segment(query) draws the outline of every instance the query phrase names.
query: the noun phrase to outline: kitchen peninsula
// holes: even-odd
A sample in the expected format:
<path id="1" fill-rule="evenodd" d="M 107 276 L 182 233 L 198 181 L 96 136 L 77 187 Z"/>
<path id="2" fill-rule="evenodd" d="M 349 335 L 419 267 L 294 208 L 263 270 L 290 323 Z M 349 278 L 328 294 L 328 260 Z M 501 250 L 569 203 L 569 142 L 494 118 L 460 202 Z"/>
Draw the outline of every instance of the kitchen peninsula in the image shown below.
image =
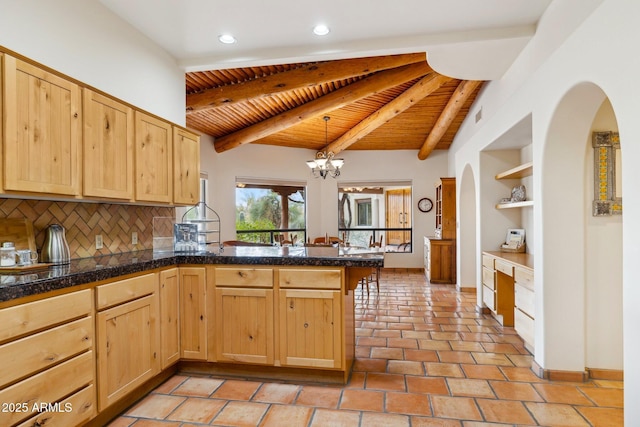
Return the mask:
<path id="1" fill-rule="evenodd" d="M 0 424 L 9 425 L 25 420 L 54 423 L 102 425 L 178 370 L 249 377 L 254 376 L 345 383 L 349 378 L 355 349 L 354 290 L 360 279 L 384 263 L 384 253 L 367 249 L 311 247 L 229 247 L 220 254 L 180 254 L 145 251 L 74 260 L 68 265 L 22 275 L 0 274 L 0 363 L 7 367 L 0 376 L 0 398 L 4 401 L 70 403 L 74 410 L 69 413 L 0 413 Z"/>

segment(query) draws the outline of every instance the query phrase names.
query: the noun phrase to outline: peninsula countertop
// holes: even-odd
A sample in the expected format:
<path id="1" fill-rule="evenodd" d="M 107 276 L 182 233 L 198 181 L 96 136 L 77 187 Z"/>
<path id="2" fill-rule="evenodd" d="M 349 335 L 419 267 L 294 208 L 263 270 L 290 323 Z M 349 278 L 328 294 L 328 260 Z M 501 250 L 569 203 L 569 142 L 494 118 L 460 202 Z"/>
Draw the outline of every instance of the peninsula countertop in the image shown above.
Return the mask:
<path id="1" fill-rule="evenodd" d="M 174 265 L 199 264 L 286 265 L 364 267 L 382 267 L 384 263 L 384 252 L 378 248 L 328 247 L 242 247 L 224 247 L 221 253 L 203 252 L 186 253 L 158 252 L 148 250 L 72 260 L 70 264 L 51 267 L 33 272 L 17 274 L 7 274 L 0 271 L 0 303 L 7 301 L 116 277 Z"/>

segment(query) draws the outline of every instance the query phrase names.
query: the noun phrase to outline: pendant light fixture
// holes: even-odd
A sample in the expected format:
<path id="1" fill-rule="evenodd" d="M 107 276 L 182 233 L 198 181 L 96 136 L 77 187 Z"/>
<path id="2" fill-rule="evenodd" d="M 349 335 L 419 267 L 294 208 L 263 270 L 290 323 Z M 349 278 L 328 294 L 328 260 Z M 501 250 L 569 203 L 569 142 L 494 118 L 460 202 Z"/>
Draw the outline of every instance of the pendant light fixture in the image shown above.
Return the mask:
<path id="1" fill-rule="evenodd" d="M 316 157 L 314 160 L 310 160 L 306 162 L 311 170 L 312 175 L 316 178 L 320 177 L 324 179 L 328 176 L 336 179 L 340 174 L 340 169 L 344 164 L 344 160 L 340 158 L 335 158 L 333 152 L 320 151 L 316 153 Z M 322 118 L 325 122 L 325 146 L 328 146 L 328 122 L 330 119 L 329 115 Z"/>

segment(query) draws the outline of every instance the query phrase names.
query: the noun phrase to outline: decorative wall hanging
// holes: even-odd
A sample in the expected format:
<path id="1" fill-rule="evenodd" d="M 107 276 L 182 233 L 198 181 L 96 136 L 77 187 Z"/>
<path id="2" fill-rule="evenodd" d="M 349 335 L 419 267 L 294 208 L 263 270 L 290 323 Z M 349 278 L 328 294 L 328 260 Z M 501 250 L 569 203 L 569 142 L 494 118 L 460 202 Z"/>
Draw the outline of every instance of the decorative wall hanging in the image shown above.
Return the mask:
<path id="1" fill-rule="evenodd" d="M 616 192 L 621 190 L 616 187 L 616 178 L 619 173 L 619 167 L 617 158 L 620 148 L 619 132 L 606 131 L 604 132 L 593 132 L 592 139 L 592 143 L 594 150 L 594 189 L 593 216 L 603 216 L 615 214 L 622 214 L 622 196 Z"/>

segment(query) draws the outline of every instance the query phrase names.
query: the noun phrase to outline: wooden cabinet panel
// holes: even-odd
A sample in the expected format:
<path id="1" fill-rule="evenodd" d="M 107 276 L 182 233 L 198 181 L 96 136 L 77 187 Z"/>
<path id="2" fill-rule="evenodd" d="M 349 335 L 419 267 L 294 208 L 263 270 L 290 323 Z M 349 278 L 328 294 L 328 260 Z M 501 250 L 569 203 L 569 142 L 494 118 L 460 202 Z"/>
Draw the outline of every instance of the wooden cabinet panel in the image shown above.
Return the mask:
<path id="1" fill-rule="evenodd" d="M 177 362 L 180 358 L 180 294 L 178 268 L 171 268 L 160 272 L 159 302 L 160 304 L 160 348 L 161 370 Z"/>
<path id="2" fill-rule="evenodd" d="M 342 350 L 341 291 L 313 290 L 298 290 L 288 289 L 280 291 L 280 357 L 282 365 L 321 368 L 341 368 L 342 362 Z"/>
<path id="3" fill-rule="evenodd" d="M 4 146 L 4 190 L 80 196 L 80 180 L 81 160 L 80 153 L 82 129 L 81 91 L 78 85 L 53 74 L 9 55 L 4 55 L 4 80 L 3 93 L 5 135 Z"/>
<path id="4" fill-rule="evenodd" d="M 499 271 L 508 276 L 513 277 L 514 273 L 513 272 L 514 268 L 513 264 L 498 259 L 496 260 L 495 261 L 495 268 L 498 272 Z"/>
<path id="5" fill-rule="evenodd" d="M 535 318 L 535 295 L 533 291 L 523 286 L 516 282 L 515 287 L 515 305 L 523 312 L 528 315 L 532 318 Z"/>
<path id="6" fill-rule="evenodd" d="M 180 307 L 181 319 L 180 323 L 181 357 L 186 359 L 207 360 L 207 324 L 205 316 L 206 310 L 206 276 L 204 267 L 180 267 L 179 271 L 180 279 Z"/>
<path id="7" fill-rule="evenodd" d="M 411 201 L 411 188 L 404 188 L 402 189 L 394 189 L 385 191 L 385 210 L 386 214 L 385 223 L 387 228 L 411 228 L 411 214 L 412 210 Z M 398 245 L 409 242 L 411 234 L 407 231 L 388 231 L 386 239 L 387 244 L 393 244 Z"/>
<path id="8" fill-rule="evenodd" d="M 174 127 L 173 134 L 173 144 L 174 150 L 173 154 L 174 164 L 173 173 L 174 203 L 179 204 L 194 205 L 200 201 L 200 145 L 199 136 L 178 128 Z"/>
<path id="9" fill-rule="evenodd" d="M 289 269 L 281 268 L 279 271 L 279 284 L 280 288 L 315 289 L 340 289 L 342 280 L 342 270 L 338 269 L 295 269 L 293 268 Z"/>
<path id="10" fill-rule="evenodd" d="M 72 356 L 91 349 L 93 342 L 93 331 L 92 318 L 86 317 L 80 319 L 0 346 L 0 365 L 2 369 L 0 373 L 0 387 L 14 381 L 30 375 L 34 372 L 44 369 Z"/>
<path id="11" fill-rule="evenodd" d="M 107 97 L 85 88 L 83 94 L 84 129 L 83 142 L 83 195 L 88 196 L 132 200 L 134 196 L 133 183 L 134 174 L 133 170 L 134 160 L 134 118 L 133 109 L 116 100 Z"/>
<path id="12" fill-rule="evenodd" d="M 428 272 L 428 279 L 431 283 L 454 284 L 456 280 L 456 261 L 455 257 L 456 253 L 456 240 L 428 239 L 428 249 L 427 247 L 428 257 L 427 262 L 429 263 Z"/>
<path id="13" fill-rule="evenodd" d="M 483 291 L 483 295 L 482 299 L 484 304 L 492 311 L 496 311 L 495 299 L 495 295 L 494 291 L 490 288 L 483 286 L 482 291 Z"/>
<path id="14" fill-rule="evenodd" d="M 13 411 L 0 411 L 0 425 L 10 426 L 33 414 L 31 406 L 35 403 L 50 403 L 56 402 L 62 397 L 67 396 L 84 387 L 94 382 L 94 362 L 93 353 L 89 351 L 15 384 L 0 391 L 0 402 L 26 403 L 30 406 L 26 412 Z M 93 396 L 91 403 L 95 412 L 95 396 Z M 80 408 L 73 408 L 75 412 Z M 68 423 L 64 425 L 73 425 Z"/>
<path id="15" fill-rule="evenodd" d="M 173 194 L 173 160 L 172 137 L 172 125 L 166 122 L 136 110 L 135 115 L 135 128 L 136 132 L 135 143 L 135 159 L 136 181 L 135 198 L 139 201 L 145 201 L 167 203 L 171 203 Z"/>
<path id="16" fill-rule="evenodd" d="M 233 287 L 264 287 L 269 288 L 273 287 L 273 268 L 258 268 L 236 267 L 219 267 L 215 269 L 215 282 L 216 286 Z"/>
<path id="17" fill-rule="evenodd" d="M 90 313 L 92 309 L 91 290 L 85 290 L 64 295 L 53 297 L 0 310 L 0 342 L 2 342 L 40 330 L 50 326 L 81 317 Z"/>
<path id="18" fill-rule="evenodd" d="M 526 314 L 517 308 L 514 308 L 514 327 L 516 331 L 524 341 L 534 347 L 535 341 L 535 336 L 534 332 L 535 324 L 534 320 Z"/>
<path id="19" fill-rule="evenodd" d="M 158 373 L 160 365 L 157 350 L 159 339 L 159 329 L 157 324 L 158 308 L 158 302 L 157 293 L 102 311 L 97 314 L 98 400 L 100 412 Z"/>
<path id="20" fill-rule="evenodd" d="M 455 178 L 448 178 L 442 177 L 439 184 L 436 187 L 436 229 L 441 239 L 456 239 L 456 185 Z"/>
<path id="21" fill-rule="evenodd" d="M 103 285 L 96 287 L 96 309 L 99 310 L 129 301 L 156 292 L 157 282 L 157 273 L 151 273 L 126 279 L 116 281 L 112 283 Z"/>
<path id="22" fill-rule="evenodd" d="M 84 425 L 84 423 L 94 417 L 96 413 L 95 396 L 95 389 L 94 385 L 90 385 L 59 402 L 58 408 L 73 408 L 70 412 L 61 411 L 57 410 L 55 406 L 20 424 L 16 427 L 53 426 L 77 426 Z"/>
<path id="23" fill-rule="evenodd" d="M 273 289 L 216 288 L 216 348 L 218 361 L 231 361 L 270 365 L 274 364 L 274 316 Z"/>
<path id="24" fill-rule="evenodd" d="M 483 267 L 483 272 L 482 281 L 483 285 L 484 285 L 492 290 L 495 290 L 495 272 L 494 270 Z"/>

